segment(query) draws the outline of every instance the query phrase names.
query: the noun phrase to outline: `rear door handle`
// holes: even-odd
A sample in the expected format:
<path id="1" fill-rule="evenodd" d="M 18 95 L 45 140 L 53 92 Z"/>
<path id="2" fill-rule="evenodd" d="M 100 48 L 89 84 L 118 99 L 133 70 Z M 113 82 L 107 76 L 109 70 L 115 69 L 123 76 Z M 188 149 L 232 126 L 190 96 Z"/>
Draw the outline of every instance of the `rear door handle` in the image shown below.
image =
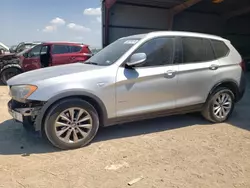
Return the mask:
<path id="1" fill-rule="evenodd" d="M 219 66 L 214 64 L 210 66 L 209 69 L 212 70 L 216 70 L 220 67 Z"/>
<path id="2" fill-rule="evenodd" d="M 168 78 L 174 78 L 176 74 L 176 71 L 172 70 L 168 70 L 165 74 L 165 77 Z"/>

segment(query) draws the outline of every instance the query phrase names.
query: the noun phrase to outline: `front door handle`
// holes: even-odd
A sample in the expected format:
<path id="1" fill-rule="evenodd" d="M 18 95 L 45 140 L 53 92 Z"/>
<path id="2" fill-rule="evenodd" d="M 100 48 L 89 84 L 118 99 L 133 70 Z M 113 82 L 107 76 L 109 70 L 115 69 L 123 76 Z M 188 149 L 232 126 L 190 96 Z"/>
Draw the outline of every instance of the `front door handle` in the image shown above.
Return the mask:
<path id="1" fill-rule="evenodd" d="M 214 64 L 210 66 L 209 69 L 212 70 L 216 70 L 220 67 L 219 66 Z"/>
<path id="2" fill-rule="evenodd" d="M 168 78 L 174 78 L 176 74 L 176 71 L 172 70 L 168 70 L 165 74 L 165 77 Z"/>

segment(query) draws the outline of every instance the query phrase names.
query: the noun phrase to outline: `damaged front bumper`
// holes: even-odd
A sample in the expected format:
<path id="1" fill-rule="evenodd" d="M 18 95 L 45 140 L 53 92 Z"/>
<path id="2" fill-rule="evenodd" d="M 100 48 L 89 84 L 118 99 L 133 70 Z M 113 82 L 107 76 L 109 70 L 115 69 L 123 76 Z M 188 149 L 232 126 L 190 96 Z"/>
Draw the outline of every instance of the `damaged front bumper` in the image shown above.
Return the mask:
<path id="1" fill-rule="evenodd" d="M 27 126 L 34 126 L 35 120 L 41 109 L 43 105 L 43 103 L 38 101 L 27 101 L 27 103 L 23 103 L 16 101 L 12 99 L 8 103 L 8 110 L 9 114 L 13 117 L 13 119 Z"/>

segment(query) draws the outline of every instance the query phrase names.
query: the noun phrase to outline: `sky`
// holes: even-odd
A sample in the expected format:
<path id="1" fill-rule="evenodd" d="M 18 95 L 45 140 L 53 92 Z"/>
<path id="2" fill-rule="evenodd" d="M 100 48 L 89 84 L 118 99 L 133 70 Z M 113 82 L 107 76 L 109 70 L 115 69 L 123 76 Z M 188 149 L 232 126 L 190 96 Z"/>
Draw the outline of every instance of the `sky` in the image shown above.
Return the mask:
<path id="1" fill-rule="evenodd" d="M 101 47 L 101 0 L 1 0 L 0 5 L 0 16 L 1 20 L 0 31 L 0 41 L 6 45 L 11 46 L 23 41 L 67 41 L 80 42 L 91 45 L 93 47 Z"/>

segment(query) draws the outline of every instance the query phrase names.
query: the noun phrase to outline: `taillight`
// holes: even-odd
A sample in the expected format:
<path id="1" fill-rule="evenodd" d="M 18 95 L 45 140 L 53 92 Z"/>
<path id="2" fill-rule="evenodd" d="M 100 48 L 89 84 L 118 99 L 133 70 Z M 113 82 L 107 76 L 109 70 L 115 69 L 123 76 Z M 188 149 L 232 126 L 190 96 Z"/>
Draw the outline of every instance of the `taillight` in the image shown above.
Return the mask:
<path id="1" fill-rule="evenodd" d="M 82 52 L 84 56 L 88 57 L 88 58 L 92 56 L 92 54 L 88 47 L 86 45 L 84 48 L 83 46 Z"/>
<path id="2" fill-rule="evenodd" d="M 241 67 L 243 71 L 246 71 L 246 65 L 243 59 L 240 64 Z"/>

